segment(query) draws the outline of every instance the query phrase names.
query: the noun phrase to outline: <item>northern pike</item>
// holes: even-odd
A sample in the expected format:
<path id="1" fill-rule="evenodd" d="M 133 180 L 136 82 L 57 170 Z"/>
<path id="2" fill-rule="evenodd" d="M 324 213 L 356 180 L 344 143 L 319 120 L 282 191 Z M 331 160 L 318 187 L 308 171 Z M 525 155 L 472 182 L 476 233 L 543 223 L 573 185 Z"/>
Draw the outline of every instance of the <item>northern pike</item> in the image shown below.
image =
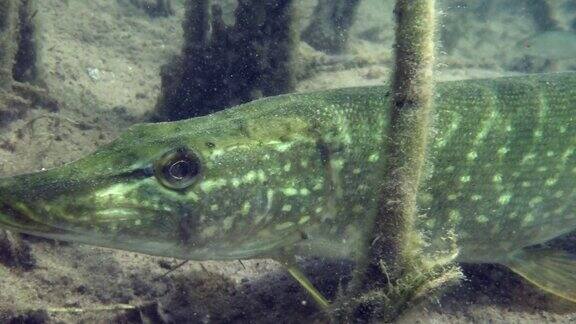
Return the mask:
<path id="1" fill-rule="evenodd" d="M 51 170 L 0 179 L 0 226 L 9 230 L 50 238 L 189 260 L 228 260 L 258 258 L 278 259 L 285 254 L 353 258 L 366 232 L 366 220 L 377 210 L 379 186 L 386 182 L 382 170 L 387 160 L 384 154 L 390 96 L 385 86 L 351 88 L 265 98 L 207 116 L 177 122 L 135 125 L 116 140 L 80 160 Z M 422 253 L 444 250 L 447 236 L 453 235 L 458 249 L 457 262 L 504 264 L 542 289 L 576 302 L 576 255 L 546 246 L 546 242 L 576 231 L 576 73 L 555 74 L 438 83 L 435 92 L 434 133 L 430 142 L 425 181 L 419 196 L 420 214 L 416 226 L 427 240 Z"/>

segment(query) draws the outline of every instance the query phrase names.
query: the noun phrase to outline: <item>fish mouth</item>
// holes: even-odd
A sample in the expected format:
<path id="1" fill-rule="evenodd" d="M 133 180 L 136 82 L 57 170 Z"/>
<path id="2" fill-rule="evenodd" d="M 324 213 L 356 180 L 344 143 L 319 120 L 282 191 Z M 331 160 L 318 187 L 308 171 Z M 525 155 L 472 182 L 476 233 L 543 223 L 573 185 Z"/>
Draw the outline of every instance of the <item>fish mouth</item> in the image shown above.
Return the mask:
<path id="1" fill-rule="evenodd" d="M 47 234 L 62 234 L 63 230 L 49 225 L 40 213 L 36 213 L 35 208 L 24 202 L 33 199 L 34 194 L 27 195 L 18 184 L 17 178 L 2 178 L 0 181 L 0 227 L 12 231 L 35 235 L 44 236 Z"/>

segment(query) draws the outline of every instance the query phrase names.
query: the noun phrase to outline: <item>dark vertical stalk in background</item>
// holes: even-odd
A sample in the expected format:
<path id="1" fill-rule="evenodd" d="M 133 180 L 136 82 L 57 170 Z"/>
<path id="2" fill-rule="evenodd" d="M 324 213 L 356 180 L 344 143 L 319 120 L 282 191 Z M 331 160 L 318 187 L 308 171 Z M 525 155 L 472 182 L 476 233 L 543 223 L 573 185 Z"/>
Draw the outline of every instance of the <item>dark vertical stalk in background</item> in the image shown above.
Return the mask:
<path id="1" fill-rule="evenodd" d="M 209 0 L 187 0 L 185 19 L 183 26 L 185 39 L 182 53 L 161 69 L 162 91 L 157 106 L 157 114 L 161 120 L 175 120 L 208 114 L 229 107 L 263 97 L 276 95 L 293 91 L 295 87 L 295 68 L 294 59 L 297 40 L 294 0 L 259 1 L 255 0 L 239 0 L 235 13 L 235 25 L 227 26 L 223 21 L 221 8 L 216 5 L 211 5 Z"/>
<path id="2" fill-rule="evenodd" d="M 186 7 L 185 19 L 182 24 L 182 28 L 187 32 L 184 35 L 184 53 L 192 49 L 202 49 L 208 46 L 209 35 L 210 31 L 210 0 L 191 0 Z"/>
<path id="3" fill-rule="evenodd" d="M 37 35 L 38 33 L 37 29 L 38 27 L 36 22 L 38 11 L 35 0 L 20 0 L 20 5 L 18 13 L 19 17 L 19 26 L 18 49 L 15 58 L 15 64 L 13 70 L 13 75 L 15 80 L 21 82 L 35 82 L 39 77 L 39 68 L 38 63 L 39 57 L 39 47 Z"/>
<path id="4" fill-rule="evenodd" d="M 37 63 L 38 59 L 38 47 L 36 18 L 37 12 L 35 0 L 0 0 L 0 90 L 8 91 L 12 90 L 13 81 L 24 82 L 33 82 L 37 80 L 39 76 Z"/>
<path id="5" fill-rule="evenodd" d="M 36 0 L 0 0 L 0 126 L 4 125 L 25 115 L 30 108 L 36 106 L 54 110 L 58 110 L 58 103 L 49 96 L 46 89 L 38 86 L 43 82 L 39 65 L 39 44 Z"/>
<path id="6" fill-rule="evenodd" d="M 16 39 L 18 32 L 18 8 L 19 1 L 11 0 L 0 0 L 0 90 L 3 90 L 7 91 L 11 89 L 13 78 L 12 70 L 15 62 L 16 53 L 18 49 Z"/>
<path id="7" fill-rule="evenodd" d="M 338 54 L 343 52 L 346 48 L 348 41 L 351 27 L 355 19 L 360 0 L 320 0 L 316 6 L 310 23 L 306 29 L 302 32 L 302 39 L 311 46 L 318 50 L 333 54 Z"/>

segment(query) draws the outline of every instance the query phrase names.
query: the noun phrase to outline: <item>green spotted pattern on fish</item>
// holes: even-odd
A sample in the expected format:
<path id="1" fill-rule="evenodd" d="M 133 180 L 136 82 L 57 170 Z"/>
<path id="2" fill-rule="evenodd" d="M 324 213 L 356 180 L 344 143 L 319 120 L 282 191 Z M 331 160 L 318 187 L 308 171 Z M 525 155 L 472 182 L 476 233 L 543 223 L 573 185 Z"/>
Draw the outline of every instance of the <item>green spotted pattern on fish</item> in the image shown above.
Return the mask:
<path id="1" fill-rule="evenodd" d="M 367 221 L 376 211 L 378 187 L 385 183 L 383 172 L 387 158 L 383 154 L 389 100 L 385 87 L 366 87 L 287 95 L 260 100 L 208 116 L 178 122 L 136 125 L 115 141 L 80 160 L 53 170 L 0 179 L 0 226 L 11 230 L 48 237 L 157 255 L 197 260 L 223 260 L 268 257 L 282 260 L 287 255 L 309 255 L 352 258 L 357 254 Z M 456 261 L 504 264 L 542 288 L 576 302 L 576 257 L 541 245 L 576 230 L 576 73 L 564 73 L 498 79 L 448 82 L 437 84 L 435 126 L 424 185 L 419 196 L 420 216 L 417 224 L 427 241 L 423 254 L 446 250 L 448 244 L 455 244 L 458 250 Z"/>

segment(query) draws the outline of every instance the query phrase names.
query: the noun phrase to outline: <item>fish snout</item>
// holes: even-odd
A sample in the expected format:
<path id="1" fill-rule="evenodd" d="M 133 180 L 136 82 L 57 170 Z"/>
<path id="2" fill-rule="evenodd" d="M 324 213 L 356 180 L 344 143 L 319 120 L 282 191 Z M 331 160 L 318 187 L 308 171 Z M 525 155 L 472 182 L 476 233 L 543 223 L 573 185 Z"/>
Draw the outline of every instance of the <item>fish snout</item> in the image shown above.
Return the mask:
<path id="1" fill-rule="evenodd" d="M 27 233 L 44 232 L 47 230 L 46 226 L 36 220 L 34 214 L 31 209 L 26 203 L 27 197 L 19 193 L 13 178 L 0 178 L 0 227 L 11 231 Z"/>
<path id="2" fill-rule="evenodd" d="M 15 230 L 18 224 L 24 219 L 24 215 L 15 208 L 14 203 L 14 199 L 10 193 L 9 188 L 5 179 L 0 179 L 0 227 L 11 230 Z"/>

